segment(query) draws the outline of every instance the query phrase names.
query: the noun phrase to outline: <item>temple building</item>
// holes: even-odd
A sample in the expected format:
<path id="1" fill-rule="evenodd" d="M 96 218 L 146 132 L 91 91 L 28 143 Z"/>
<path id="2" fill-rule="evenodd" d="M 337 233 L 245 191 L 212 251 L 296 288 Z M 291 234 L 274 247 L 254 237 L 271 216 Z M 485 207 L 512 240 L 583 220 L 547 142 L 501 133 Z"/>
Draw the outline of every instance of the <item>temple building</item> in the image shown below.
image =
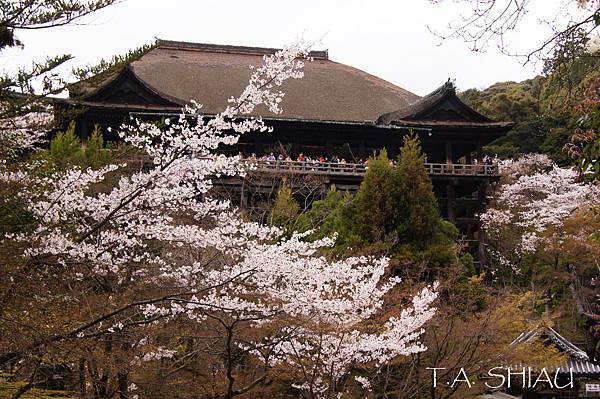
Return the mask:
<path id="1" fill-rule="evenodd" d="M 280 154 L 295 161 L 299 155 L 334 157 L 347 161 L 344 165 L 327 164 L 309 168 L 297 162 L 280 161 L 261 164 L 258 169 L 269 173 L 318 174 L 326 184 L 334 184 L 342 190 L 356 190 L 365 172 L 363 161 L 375 151 L 386 147 L 390 157 L 396 156 L 406 133 L 418 134 L 427 157 L 426 167 L 430 173 L 443 215 L 458 226 L 467 241 L 477 242 L 478 214 L 484 210 L 487 186 L 499 178 L 497 165 L 483 164 L 482 147 L 507 133 L 514 123 L 493 121 L 469 107 L 458 98 L 453 83 L 447 82 L 423 97 L 355 68 L 330 60 L 327 51 L 313 51 L 310 55 L 313 60 L 305 63 L 304 78 L 287 80 L 280 89 L 285 92 L 282 114 L 273 114 L 265 108 L 255 110 L 275 130 L 271 133 L 253 133 L 243 135 L 238 146 L 227 151 L 249 155 Z M 192 99 L 203 105 L 202 111 L 209 116 L 223 110 L 229 97 L 241 93 L 253 71 L 248 67 L 262 65 L 264 55 L 272 54 L 276 49 L 176 42 L 159 40 L 154 48 L 100 84 L 92 87 L 83 82 L 74 86 L 65 104 L 84 107 L 85 111 L 75 118 L 79 134 L 85 138 L 98 124 L 109 141 L 118 139 L 106 128 L 117 127 L 131 116 L 156 120 L 177 114 Z M 243 204 L 252 191 L 243 181 L 235 184 Z"/>
<path id="2" fill-rule="evenodd" d="M 509 387 L 505 383 L 504 389 L 508 388 L 508 392 L 524 399 L 551 399 L 588 398 L 600 398 L 600 365 L 585 352 L 564 337 L 551 327 L 541 326 L 535 329 L 521 333 L 510 345 L 527 345 L 537 341 L 557 351 L 563 356 L 564 360 L 561 364 L 545 368 L 545 375 L 539 377 L 542 370 L 538 368 L 527 368 L 525 378 L 522 373 L 523 367 L 514 367 L 513 386 Z M 551 383 L 540 382 L 547 376 L 551 376 Z M 539 379 L 540 383 L 535 383 Z"/>

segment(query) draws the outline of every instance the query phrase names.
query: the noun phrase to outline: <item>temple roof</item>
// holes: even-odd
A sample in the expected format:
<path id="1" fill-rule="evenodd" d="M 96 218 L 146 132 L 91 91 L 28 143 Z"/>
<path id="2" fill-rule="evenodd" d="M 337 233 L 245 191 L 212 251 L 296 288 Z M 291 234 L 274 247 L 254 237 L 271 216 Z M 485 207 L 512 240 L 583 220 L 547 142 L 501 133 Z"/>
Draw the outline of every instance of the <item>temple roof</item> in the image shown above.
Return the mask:
<path id="1" fill-rule="evenodd" d="M 195 100 L 203 105 L 203 111 L 208 114 L 214 114 L 223 110 L 228 98 L 242 92 L 252 72 L 248 65 L 258 66 L 262 64 L 264 55 L 273 53 L 277 49 L 249 47 L 200 44 L 159 40 L 156 47 L 129 65 L 129 72 L 123 72 L 108 79 L 96 89 L 83 89 L 83 96 L 78 98 L 85 105 L 96 105 L 100 107 L 122 106 L 126 103 L 149 109 L 161 108 L 170 109 Z M 277 117 L 291 119 L 327 121 L 374 121 L 381 115 L 406 106 L 418 100 L 419 96 L 382 79 L 352 67 L 330 60 L 326 51 L 311 52 L 314 61 L 305 63 L 303 79 L 292 79 L 283 83 L 282 90 L 286 93 L 282 114 L 276 115 L 263 108 L 257 109 L 257 114 L 266 117 Z M 123 90 L 123 85 L 128 86 L 131 90 Z"/>
<path id="2" fill-rule="evenodd" d="M 551 327 L 542 326 L 533 330 L 520 334 L 511 344 L 525 344 L 530 343 L 538 339 L 547 340 L 551 342 L 556 346 L 558 350 L 568 355 L 568 359 L 560 366 L 561 371 L 568 373 L 569 369 L 573 369 L 573 374 L 578 375 L 587 375 L 600 376 L 600 366 L 590 360 L 588 354 L 566 339 Z"/>
<path id="3" fill-rule="evenodd" d="M 470 128 L 485 128 L 508 129 L 515 124 L 511 122 L 497 122 L 479 113 L 460 100 L 456 94 L 456 90 L 454 84 L 449 81 L 425 96 L 397 110 L 381 115 L 377 120 L 377 125 L 428 126 Z"/>

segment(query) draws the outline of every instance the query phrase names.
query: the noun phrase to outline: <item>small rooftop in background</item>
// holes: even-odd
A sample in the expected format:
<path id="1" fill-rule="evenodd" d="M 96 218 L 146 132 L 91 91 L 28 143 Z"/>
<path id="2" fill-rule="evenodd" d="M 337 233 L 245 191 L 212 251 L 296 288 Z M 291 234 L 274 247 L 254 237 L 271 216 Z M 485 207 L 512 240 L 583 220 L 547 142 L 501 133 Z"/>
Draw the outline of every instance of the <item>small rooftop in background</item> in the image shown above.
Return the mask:
<path id="1" fill-rule="evenodd" d="M 201 43 L 197 43 L 157 39 L 157 44 L 159 47 L 179 50 L 185 50 L 206 52 L 234 54 L 257 55 L 270 55 L 282 49 L 275 48 L 257 47 L 230 45 L 213 44 Z M 316 50 L 310 52 L 309 56 L 315 59 L 328 60 L 328 50 Z"/>

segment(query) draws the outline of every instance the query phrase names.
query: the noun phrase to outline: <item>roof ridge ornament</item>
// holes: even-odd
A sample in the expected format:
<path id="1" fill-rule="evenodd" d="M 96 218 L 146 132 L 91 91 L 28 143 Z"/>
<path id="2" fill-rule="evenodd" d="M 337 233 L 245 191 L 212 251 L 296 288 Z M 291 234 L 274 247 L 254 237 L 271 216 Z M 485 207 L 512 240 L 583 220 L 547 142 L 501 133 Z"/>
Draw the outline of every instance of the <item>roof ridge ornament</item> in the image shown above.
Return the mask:
<path id="1" fill-rule="evenodd" d="M 451 91 L 455 93 L 456 91 L 456 83 L 455 85 L 456 80 L 455 78 L 451 78 L 449 77 L 442 87 L 445 90 Z"/>

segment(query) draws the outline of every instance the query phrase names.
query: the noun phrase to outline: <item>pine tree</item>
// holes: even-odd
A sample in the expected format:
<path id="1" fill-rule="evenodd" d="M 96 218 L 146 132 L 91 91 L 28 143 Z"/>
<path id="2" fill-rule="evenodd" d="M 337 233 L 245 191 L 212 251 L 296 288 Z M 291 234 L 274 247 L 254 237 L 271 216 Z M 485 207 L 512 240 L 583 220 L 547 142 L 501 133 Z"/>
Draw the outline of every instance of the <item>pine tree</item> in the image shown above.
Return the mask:
<path id="1" fill-rule="evenodd" d="M 355 199 L 355 213 L 354 218 L 356 225 L 356 232 L 364 240 L 369 243 L 385 241 L 388 234 L 394 231 L 394 221 L 395 207 L 393 169 L 388 158 L 386 149 L 368 160 L 368 168 Z"/>
<path id="2" fill-rule="evenodd" d="M 398 159 L 398 164 L 394 171 L 394 191 L 393 195 L 395 227 L 400 243 L 408 245 L 417 250 L 422 250 L 442 240 L 447 241 L 447 234 L 448 228 L 441 217 L 437 201 L 433 191 L 433 186 L 430 178 L 424 166 L 425 155 L 422 151 L 418 137 L 413 134 L 405 137 Z"/>
<path id="3" fill-rule="evenodd" d="M 75 123 L 72 122 L 67 130 L 63 132 L 59 132 L 50 142 L 50 146 L 49 150 L 46 154 L 46 158 L 53 166 L 59 170 L 62 170 L 74 164 L 78 165 L 81 164 L 85 156 L 82 150 L 81 142 L 75 133 Z"/>
<path id="4" fill-rule="evenodd" d="M 269 218 L 269 224 L 282 228 L 289 233 L 293 232 L 296 220 L 300 212 L 300 206 L 293 196 L 292 190 L 290 184 L 284 180 L 281 184 L 280 188 Z"/>
<path id="5" fill-rule="evenodd" d="M 108 153 L 104 149 L 104 140 L 101 131 L 97 125 L 94 130 L 86 142 L 84 151 L 86 163 L 93 168 L 97 168 L 107 163 L 109 157 Z"/>

